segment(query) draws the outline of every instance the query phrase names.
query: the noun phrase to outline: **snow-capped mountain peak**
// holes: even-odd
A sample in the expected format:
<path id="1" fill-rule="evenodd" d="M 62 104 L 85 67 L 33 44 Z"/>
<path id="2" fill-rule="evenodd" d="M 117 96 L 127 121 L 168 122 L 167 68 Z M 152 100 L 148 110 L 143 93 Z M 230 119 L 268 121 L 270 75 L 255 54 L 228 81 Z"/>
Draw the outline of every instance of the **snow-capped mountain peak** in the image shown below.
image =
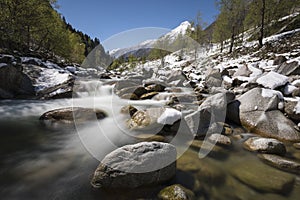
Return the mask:
<path id="1" fill-rule="evenodd" d="M 191 23 L 187 21 L 182 22 L 178 27 L 177 27 L 168 33 L 164 36 L 163 37 L 163 38 L 167 38 L 171 40 L 175 40 L 178 36 L 179 35 L 184 35 L 188 32 L 186 31 L 191 28 Z"/>
<path id="2" fill-rule="evenodd" d="M 153 47 L 153 46 L 157 41 L 166 40 L 171 43 L 175 41 L 178 37 L 180 35 L 184 35 L 186 34 L 188 29 L 192 28 L 192 26 L 190 22 L 186 21 L 184 21 L 177 27 L 165 35 L 159 38 L 160 39 L 147 40 L 135 46 L 127 48 L 115 49 L 110 51 L 110 55 L 116 58 L 117 58 L 123 55 L 127 54 L 131 52 L 134 54 L 133 52 L 142 49 L 149 49 Z"/>

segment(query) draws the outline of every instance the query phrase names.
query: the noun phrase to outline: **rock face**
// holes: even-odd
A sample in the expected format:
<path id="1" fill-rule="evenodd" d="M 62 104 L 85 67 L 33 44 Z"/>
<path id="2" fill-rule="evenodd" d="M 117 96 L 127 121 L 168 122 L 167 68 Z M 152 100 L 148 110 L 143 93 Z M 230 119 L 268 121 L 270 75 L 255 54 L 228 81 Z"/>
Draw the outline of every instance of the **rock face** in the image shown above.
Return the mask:
<path id="1" fill-rule="evenodd" d="M 249 139 L 245 142 L 244 143 L 244 148 L 250 151 L 252 151 L 262 153 L 274 154 L 283 155 L 286 153 L 286 149 L 284 144 L 281 142 L 275 139 L 262 138 L 256 137 L 254 137 Z"/>
<path id="2" fill-rule="evenodd" d="M 195 197 L 194 193 L 190 190 L 187 189 L 180 185 L 173 185 L 168 187 L 167 187 L 160 191 L 158 195 L 158 198 L 161 200 L 191 200 L 195 199 Z"/>
<path id="3" fill-rule="evenodd" d="M 176 170 L 176 158 L 177 154 L 174 146 L 169 144 L 156 142 L 144 142 L 133 145 L 128 145 L 114 151 L 105 157 L 100 164 L 94 174 L 91 184 L 96 188 L 106 188 L 110 189 L 115 188 L 136 188 L 144 186 L 155 185 L 160 184 L 169 180 L 175 176 Z"/>
<path id="4" fill-rule="evenodd" d="M 297 129 L 296 124 L 290 120 L 285 117 L 278 109 L 278 105 L 280 101 L 279 97 L 281 93 L 276 91 L 258 88 L 254 88 L 240 97 L 234 102 L 229 105 L 227 111 L 227 118 L 234 122 L 242 125 L 251 132 L 258 134 L 265 137 L 270 137 L 286 141 L 300 141 L 300 133 Z"/>
<path id="5" fill-rule="evenodd" d="M 262 154 L 258 157 L 268 164 L 272 166 L 288 172 L 297 173 L 295 174 L 300 174 L 300 163 L 286 158 L 275 155 L 263 154 Z"/>
<path id="6" fill-rule="evenodd" d="M 233 176 L 240 180 L 242 182 L 260 191 L 266 192 L 270 192 L 281 193 L 285 194 L 291 191 L 295 180 L 293 176 L 289 174 L 272 168 L 262 163 L 254 161 L 246 161 L 239 164 L 233 168 L 231 172 Z"/>
<path id="7" fill-rule="evenodd" d="M 30 97 L 35 96 L 35 92 L 31 81 L 28 76 L 23 73 L 21 67 L 11 66 L 13 65 L 6 65 L 6 64 L 0 67 L 0 99 L 6 99 L 15 98 L 19 96 L 28 96 Z"/>
<path id="8" fill-rule="evenodd" d="M 76 122 L 78 123 L 88 121 L 105 118 L 106 116 L 105 112 L 101 111 L 102 110 L 97 110 L 86 108 L 70 107 L 72 108 L 65 108 L 53 110 L 45 113 L 40 117 L 40 120 L 47 121 L 53 123 L 59 122 L 60 123 L 72 123 Z"/>

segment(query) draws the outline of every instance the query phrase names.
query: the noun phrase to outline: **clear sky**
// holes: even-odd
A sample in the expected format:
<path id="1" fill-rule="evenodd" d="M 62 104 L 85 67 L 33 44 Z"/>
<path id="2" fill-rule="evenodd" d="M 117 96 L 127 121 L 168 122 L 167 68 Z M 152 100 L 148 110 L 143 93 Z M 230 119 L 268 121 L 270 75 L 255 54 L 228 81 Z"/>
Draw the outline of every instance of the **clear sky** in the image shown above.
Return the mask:
<path id="1" fill-rule="evenodd" d="M 73 27 L 84 32 L 94 38 L 95 37 L 99 38 L 101 42 L 116 34 L 136 28 L 151 27 L 158 27 L 164 29 L 172 29 L 178 26 L 181 22 L 195 20 L 198 12 L 202 14 L 203 21 L 209 24 L 214 20 L 218 12 L 215 6 L 215 0 L 58 0 L 59 11 Z"/>

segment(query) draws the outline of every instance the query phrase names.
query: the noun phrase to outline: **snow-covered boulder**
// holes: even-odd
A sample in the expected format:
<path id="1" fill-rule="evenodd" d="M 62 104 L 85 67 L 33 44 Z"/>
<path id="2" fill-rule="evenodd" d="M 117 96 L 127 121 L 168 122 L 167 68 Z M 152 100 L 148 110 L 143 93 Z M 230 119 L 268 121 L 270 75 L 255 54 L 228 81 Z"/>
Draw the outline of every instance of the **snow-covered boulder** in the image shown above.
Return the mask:
<path id="1" fill-rule="evenodd" d="M 272 89 L 272 90 L 277 88 L 281 86 L 284 86 L 287 82 L 288 84 L 289 78 L 286 76 L 282 75 L 275 72 L 269 72 L 263 76 L 259 78 L 258 78 L 256 82 L 261 85 L 265 87 L 266 88 Z"/>
<path id="2" fill-rule="evenodd" d="M 182 113 L 180 111 L 170 108 L 166 108 L 166 109 L 163 113 L 157 120 L 157 121 L 159 124 L 168 125 L 172 125 L 176 122 L 180 120 L 182 116 Z"/>

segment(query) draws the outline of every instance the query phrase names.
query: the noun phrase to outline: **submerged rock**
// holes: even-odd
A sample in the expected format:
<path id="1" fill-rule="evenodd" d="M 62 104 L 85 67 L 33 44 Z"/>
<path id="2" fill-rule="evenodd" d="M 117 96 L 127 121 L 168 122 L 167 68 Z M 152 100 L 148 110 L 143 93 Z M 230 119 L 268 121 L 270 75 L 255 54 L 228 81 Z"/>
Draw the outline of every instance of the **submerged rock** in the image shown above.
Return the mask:
<path id="1" fill-rule="evenodd" d="M 231 145 L 231 141 L 229 137 L 219 134 L 213 134 L 209 136 L 208 140 L 213 143 L 221 145 L 229 146 Z"/>
<path id="2" fill-rule="evenodd" d="M 258 157 L 268 164 L 272 166 L 285 171 L 294 173 L 299 174 L 300 174 L 300 163 L 286 158 L 275 155 L 263 154 L 262 154 L 258 156 Z"/>
<path id="3" fill-rule="evenodd" d="M 275 139 L 263 138 L 255 137 L 253 137 L 244 142 L 244 148 L 250 151 L 256 151 L 254 152 L 273 154 L 283 155 L 286 153 L 286 149 L 284 144 L 281 142 Z"/>
<path id="4" fill-rule="evenodd" d="M 160 191 L 158 195 L 158 198 L 161 200 L 191 200 L 195 199 L 195 195 L 191 190 L 187 189 L 180 185 L 174 185 L 167 187 Z"/>
<path id="5" fill-rule="evenodd" d="M 172 145 L 164 143 L 154 142 L 145 142 L 132 145 L 127 145 L 112 152 L 103 159 L 95 172 L 91 183 L 94 188 L 105 188 L 109 189 L 118 188 L 135 188 L 152 185 L 157 185 L 167 181 L 174 177 L 176 172 L 176 148 Z"/>
<path id="6" fill-rule="evenodd" d="M 233 168 L 231 170 L 232 175 L 242 182 L 252 187 L 257 190 L 264 192 L 270 192 L 286 194 L 292 190 L 295 179 L 294 176 L 289 174 L 270 167 L 262 163 L 260 163 L 255 160 L 254 161 L 248 160 L 250 161 L 244 161 L 237 165 Z"/>
<path id="7" fill-rule="evenodd" d="M 84 108 L 74 107 L 75 108 L 69 107 L 71 108 L 65 108 L 49 111 L 43 114 L 40 118 L 40 120 L 44 121 L 48 121 L 52 123 L 57 123 L 55 122 L 62 123 L 75 123 L 73 122 L 79 123 L 87 121 L 98 120 L 105 118 L 107 116 L 106 113 L 100 110 L 96 110 L 88 108 Z"/>

